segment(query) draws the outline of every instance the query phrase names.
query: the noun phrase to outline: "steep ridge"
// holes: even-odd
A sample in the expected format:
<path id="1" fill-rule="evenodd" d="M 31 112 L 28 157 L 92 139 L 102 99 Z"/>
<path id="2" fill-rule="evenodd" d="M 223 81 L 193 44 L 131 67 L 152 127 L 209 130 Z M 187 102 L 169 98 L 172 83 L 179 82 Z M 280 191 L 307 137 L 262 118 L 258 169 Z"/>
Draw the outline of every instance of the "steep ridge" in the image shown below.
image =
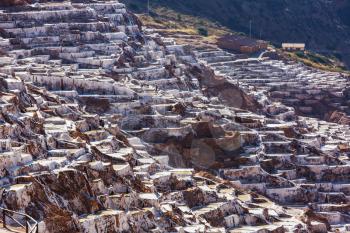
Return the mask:
<path id="1" fill-rule="evenodd" d="M 0 45 L 3 55 L 0 59 L 1 108 L 0 123 L 0 206 L 29 214 L 39 221 L 39 232 L 258 232 L 326 232 L 329 228 L 349 229 L 349 163 L 348 159 L 350 127 L 298 116 L 293 108 L 271 100 L 266 92 L 248 88 L 224 73 L 216 73 L 203 62 L 222 58 L 230 60 L 230 56 L 221 51 L 193 51 L 188 46 L 175 44 L 173 38 L 163 38 L 149 29 L 142 30 L 141 23 L 136 17 L 128 12 L 123 4 L 113 1 L 74 3 L 67 1 L 52 1 L 45 3 L 22 6 L 19 11 L 14 8 L 2 8 L 0 15 L 1 38 Z"/>

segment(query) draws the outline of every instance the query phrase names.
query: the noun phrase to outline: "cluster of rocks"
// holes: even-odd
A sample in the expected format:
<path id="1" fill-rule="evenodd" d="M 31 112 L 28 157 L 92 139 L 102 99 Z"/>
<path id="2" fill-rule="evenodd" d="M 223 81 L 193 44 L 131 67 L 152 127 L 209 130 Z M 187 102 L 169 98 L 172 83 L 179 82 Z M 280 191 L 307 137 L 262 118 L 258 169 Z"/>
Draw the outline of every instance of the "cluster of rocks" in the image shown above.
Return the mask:
<path id="1" fill-rule="evenodd" d="M 240 80 L 238 86 L 229 73 L 219 75 L 209 68 L 204 61 L 218 70 L 215 59 L 231 59 L 234 55 L 225 54 L 221 51 L 194 51 L 185 45 L 177 45 L 172 38 L 164 38 L 150 29 L 143 29 L 140 21 L 126 10 L 124 5 L 115 1 L 84 1 L 78 4 L 59 0 L 12 8 L 2 8 L 0 14 L 0 96 L 0 207 L 26 213 L 39 221 L 39 232 L 289 232 L 323 232 L 338 228 L 345 231 L 349 228 L 350 167 L 348 160 L 350 127 L 302 116 L 289 105 L 281 103 L 256 84 L 253 89 L 245 87 L 250 83 Z M 284 65 L 278 61 L 266 60 L 261 64 L 283 76 L 283 67 L 287 66 L 298 78 L 302 68 L 298 65 Z M 242 70 L 244 65 L 232 61 L 231 70 Z M 320 72 L 310 70 L 307 77 L 310 81 Z M 344 99 L 338 97 L 340 105 L 335 107 L 344 107 Z M 347 85 L 337 80 L 336 85 Z"/>

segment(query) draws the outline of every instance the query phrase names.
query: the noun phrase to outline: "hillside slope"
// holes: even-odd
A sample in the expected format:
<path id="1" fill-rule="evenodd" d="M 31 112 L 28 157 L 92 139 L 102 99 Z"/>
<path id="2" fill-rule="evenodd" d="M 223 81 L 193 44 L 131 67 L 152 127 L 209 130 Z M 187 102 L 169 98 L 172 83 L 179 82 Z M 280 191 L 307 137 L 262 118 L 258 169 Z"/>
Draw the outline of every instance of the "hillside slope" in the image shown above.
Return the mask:
<path id="1" fill-rule="evenodd" d="M 343 60 L 349 67 L 350 63 L 350 26 L 350 1 L 346 0 L 317 0 L 313 1 L 299 0 L 292 1 L 282 0 L 267 0 L 265 1 L 253 0 L 180 0 L 176 1 L 170 0 L 150 0 L 151 8 L 160 7 L 167 7 L 180 13 L 192 15 L 209 19 L 233 30 L 249 34 L 249 22 L 252 21 L 252 36 L 270 41 L 278 45 L 284 41 L 295 42 L 305 42 L 309 48 L 317 52 L 325 53 L 335 55 Z M 147 5 L 147 1 L 135 0 L 124 0 L 134 11 L 145 11 Z"/>

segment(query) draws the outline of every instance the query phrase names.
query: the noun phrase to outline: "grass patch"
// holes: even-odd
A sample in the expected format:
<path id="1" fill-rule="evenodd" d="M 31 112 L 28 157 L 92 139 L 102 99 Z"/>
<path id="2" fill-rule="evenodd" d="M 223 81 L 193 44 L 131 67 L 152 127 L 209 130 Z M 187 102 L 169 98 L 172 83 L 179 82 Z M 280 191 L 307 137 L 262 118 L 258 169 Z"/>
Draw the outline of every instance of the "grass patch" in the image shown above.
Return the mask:
<path id="1" fill-rule="evenodd" d="M 288 57 L 292 59 L 303 63 L 308 66 L 323 70 L 335 72 L 342 72 L 349 73 L 349 72 L 344 65 L 337 57 L 333 56 L 328 57 L 320 54 L 308 51 L 302 52 L 299 51 L 295 52 L 284 52 Z"/>

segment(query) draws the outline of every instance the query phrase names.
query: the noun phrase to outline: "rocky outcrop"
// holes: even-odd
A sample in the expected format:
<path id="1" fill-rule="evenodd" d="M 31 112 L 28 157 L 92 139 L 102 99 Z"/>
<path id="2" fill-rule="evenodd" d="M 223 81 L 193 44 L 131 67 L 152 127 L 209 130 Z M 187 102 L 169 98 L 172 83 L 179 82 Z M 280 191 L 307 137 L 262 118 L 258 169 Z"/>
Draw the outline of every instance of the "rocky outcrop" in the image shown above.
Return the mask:
<path id="1" fill-rule="evenodd" d="M 201 88 L 204 94 L 206 94 L 209 98 L 216 97 L 223 103 L 231 107 L 243 109 L 255 112 L 262 108 L 261 107 L 258 102 L 248 95 L 241 90 L 235 83 L 229 82 L 226 78 L 215 75 L 214 72 L 207 67 L 203 66 L 197 67 L 199 66 L 192 66 L 189 72 L 198 79 Z"/>
<path id="2" fill-rule="evenodd" d="M 340 124 L 350 125 L 350 117 L 346 114 L 341 112 L 335 111 L 333 112 L 327 116 L 326 115 L 326 120 L 328 120 L 328 121 Z"/>

